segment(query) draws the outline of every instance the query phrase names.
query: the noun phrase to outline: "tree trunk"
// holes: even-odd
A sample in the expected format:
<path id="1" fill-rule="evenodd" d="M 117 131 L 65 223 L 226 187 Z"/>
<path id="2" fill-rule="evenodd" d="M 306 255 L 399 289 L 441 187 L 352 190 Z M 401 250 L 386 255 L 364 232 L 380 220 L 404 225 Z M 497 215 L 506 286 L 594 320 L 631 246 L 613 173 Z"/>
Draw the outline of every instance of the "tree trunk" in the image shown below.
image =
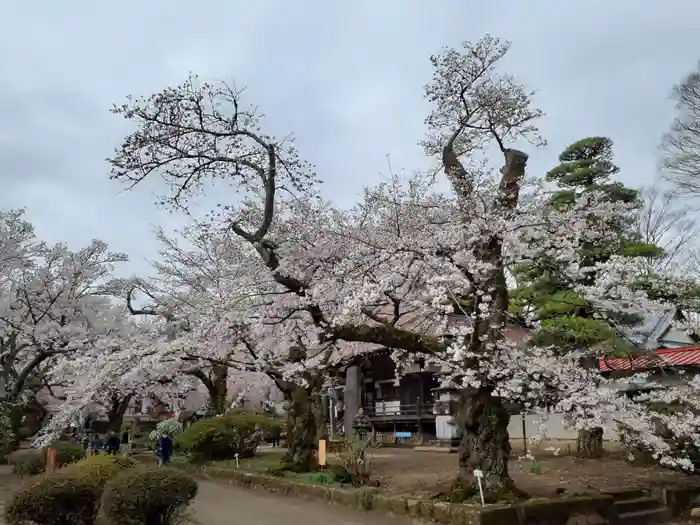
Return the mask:
<path id="1" fill-rule="evenodd" d="M 4 402 L 0 404 L 0 462 L 4 462 L 7 455 L 17 449 L 19 445 L 19 433 L 21 425 L 21 411 L 15 406 L 10 403 Z"/>
<path id="2" fill-rule="evenodd" d="M 19 446 L 21 438 L 21 433 L 23 418 L 23 409 L 24 407 L 18 404 L 9 405 L 9 410 L 7 413 L 10 423 L 10 427 L 12 434 L 12 438 L 11 445 L 14 451 Z"/>
<path id="3" fill-rule="evenodd" d="M 121 397 L 117 395 L 112 396 L 110 403 L 109 410 L 107 411 L 108 425 L 109 430 L 118 434 L 120 434 L 123 423 L 124 417 L 133 396 L 133 394 L 129 394 L 124 397 Z"/>
<path id="4" fill-rule="evenodd" d="M 479 491 L 477 479 L 474 475 L 474 470 L 479 470 L 484 474 L 481 479 L 485 502 L 492 502 L 516 499 L 525 495 L 514 487 L 514 483 L 509 474 L 508 465 L 511 449 L 507 427 L 510 417 L 500 398 L 493 397 L 487 388 L 463 392 L 460 401 L 460 406 L 455 422 L 460 426 L 462 434 L 459 446 L 459 467 L 458 476 L 454 484 L 450 498 L 453 502 L 461 502 L 471 498 L 479 500 Z"/>
<path id="5" fill-rule="evenodd" d="M 210 381 L 206 384 L 210 398 L 209 403 L 208 412 L 210 416 L 221 415 L 225 413 L 227 408 L 228 386 L 228 367 L 223 365 L 215 365 L 210 374 Z"/>
<path id="6" fill-rule="evenodd" d="M 577 454 L 579 457 L 596 459 L 602 457 L 603 453 L 603 429 L 599 427 L 591 427 L 591 428 L 579 431 L 577 439 Z M 580 365 L 584 368 L 590 370 L 597 370 L 599 366 L 598 355 L 587 355 L 581 358 Z"/>
<path id="7" fill-rule="evenodd" d="M 282 460 L 284 469 L 296 472 L 312 472 L 317 470 L 318 464 L 316 454 L 318 444 L 320 409 L 320 397 L 317 392 L 297 386 L 288 396 L 287 421 L 287 451 Z"/>
<path id="8" fill-rule="evenodd" d="M 584 458 L 590 458 L 597 459 L 603 457 L 603 429 L 599 427 L 593 427 L 589 429 L 579 431 L 577 441 L 577 456 Z"/>
<path id="9" fill-rule="evenodd" d="M 44 406 L 39 403 L 36 398 L 32 398 L 25 407 L 23 411 L 23 422 L 20 424 L 26 428 L 27 435 L 32 436 L 39 432 L 42 428 L 48 414 Z"/>

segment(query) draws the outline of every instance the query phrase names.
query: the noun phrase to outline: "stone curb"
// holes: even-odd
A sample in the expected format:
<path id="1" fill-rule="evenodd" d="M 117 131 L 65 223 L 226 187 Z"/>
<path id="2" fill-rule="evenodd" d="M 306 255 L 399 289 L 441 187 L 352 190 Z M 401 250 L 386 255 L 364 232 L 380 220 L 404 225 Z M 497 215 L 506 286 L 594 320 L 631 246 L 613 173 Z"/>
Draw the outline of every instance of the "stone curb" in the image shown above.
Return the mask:
<path id="1" fill-rule="evenodd" d="M 514 521 L 482 521 L 481 516 L 485 511 L 476 507 L 423 500 L 397 495 L 384 494 L 372 487 L 358 488 L 343 488 L 297 482 L 285 478 L 215 467 L 203 466 L 197 467 L 191 466 L 185 467 L 177 466 L 198 476 L 244 487 L 263 490 L 273 493 L 304 498 L 367 511 L 376 510 L 392 515 L 404 515 L 423 520 L 456 525 L 484 525 L 514 523 Z"/>
<path id="2" fill-rule="evenodd" d="M 589 523 L 607 523 L 604 521 L 594 521 L 601 518 L 608 519 L 608 523 L 617 523 L 617 516 L 613 506 L 613 498 L 609 496 L 591 496 L 536 500 L 514 505 L 491 505 L 484 508 L 478 506 L 419 499 L 408 496 L 382 493 L 375 488 L 344 488 L 310 484 L 268 475 L 209 466 L 171 465 L 199 477 L 225 482 L 234 485 L 267 491 L 273 493 L 313 500 L 369 511 L 374 510 L 393 515 L 401 515 L 420 520 L 452 525 L 516 525 L 520 524 L 535 525 L 541 523 L 549 525 L 588 524 L 587 518 L 593 519 Z"/>

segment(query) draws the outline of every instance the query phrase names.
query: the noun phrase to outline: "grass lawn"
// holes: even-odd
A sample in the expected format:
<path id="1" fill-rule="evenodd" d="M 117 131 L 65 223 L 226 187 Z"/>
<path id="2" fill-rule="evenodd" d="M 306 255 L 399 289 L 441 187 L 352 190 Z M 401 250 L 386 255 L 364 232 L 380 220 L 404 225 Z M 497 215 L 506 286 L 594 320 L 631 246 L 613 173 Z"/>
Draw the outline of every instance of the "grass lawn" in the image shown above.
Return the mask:
<path id="1" fill-rule="evenodd" d="M 285 448 L 265 448 L 258 451 L 255 457 L 240 459 L 238 467 L 235 460 L 228 460 L 209 462 L 211 466 L 234 469 L 250 472 L 259 473 L 266 473 L 272 467 L 278 466 L 285 451 Z M 285 477 L 300 482 L 307 483 L 339 486 L 340 484 L 334 483 L 333 475 L 329 472 L 301 473 L 285 472 Z"/>
<path id="2" fill-rule="evenodd" d="M 258 450 L 255 456 L 251 458 L 240 459 L 238 467 L 234 459 L 210 462 L 210 465 L 225 468 L 238 468 L 245 471 L 260 473 L 266 472 L 269 468 L 278 465 L 286 449 L 282 448 L 264 448 Z"/>

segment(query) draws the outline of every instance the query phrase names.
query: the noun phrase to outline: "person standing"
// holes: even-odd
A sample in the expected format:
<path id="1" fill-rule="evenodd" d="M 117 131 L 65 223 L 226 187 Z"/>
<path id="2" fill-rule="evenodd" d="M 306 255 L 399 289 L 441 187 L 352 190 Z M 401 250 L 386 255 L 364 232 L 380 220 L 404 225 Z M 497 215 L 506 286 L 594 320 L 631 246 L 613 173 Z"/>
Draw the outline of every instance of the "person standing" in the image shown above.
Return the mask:
<path id="1" fill-rule="evenodd" d="M 353 421 L 353 428 L 360 439 L 364 439 L 371 428 L 371 423 L 364 413 L 363 407 L 359 407 L 356 415 Z"/>
<path id="2" fill-rule="evenodd" d="M 130 455 L 131 449 L 131 445 L 129 432 L 127 428 L 123 433 L 121 438 L 120 451 L 121 455 L 126 456 Z"/>
<path id="3" fill-rule="evenodd" d="M 120 440 L 118 436 L 114 431 L 110 431 L 109 436 L 107 440 L 107 454 L 111 455 L 115 455 L 118 453 L 120 446 Z"/>
<path id="4" fill-rule="evenodd" d="M 171 437 L 167 435 L 163 435 L 158 438 L 156 448 L 157 454 L 159 458 L 159 466 L 167 466 L 170 462 L 172 454 L 173 446 L 173 442 Z"/>
<path id="5" fill-rule="evenodd" d="M 90 445 L 91 455 L 99 455 L 103 447 L 103 442 L 99 434 L 95 433 L 92 437 Z"/>
<path id="6" fill-rule="evenodd" d="M 156 440 L 155 448 L 155 452 L 157 460 L 157 463 L 159 467 L 163 465 L 162 454 L 162 437 L 158 436 Z"/>

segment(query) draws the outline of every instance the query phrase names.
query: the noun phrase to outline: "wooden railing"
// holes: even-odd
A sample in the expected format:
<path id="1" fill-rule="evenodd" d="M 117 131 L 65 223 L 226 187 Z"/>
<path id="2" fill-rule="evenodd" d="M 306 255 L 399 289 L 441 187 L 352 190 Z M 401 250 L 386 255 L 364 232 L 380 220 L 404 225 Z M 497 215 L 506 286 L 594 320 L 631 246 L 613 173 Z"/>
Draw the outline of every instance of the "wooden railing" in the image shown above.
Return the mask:
<path id="1" fill-rule="evenodd" d="M 371 405 L 364 408 L 365 415 L 372 419 L 394 419 L 404 417 L 433 417 L 433 403 L 399 404 L 390 401 L 386 402 L 378 401 Z"/>

